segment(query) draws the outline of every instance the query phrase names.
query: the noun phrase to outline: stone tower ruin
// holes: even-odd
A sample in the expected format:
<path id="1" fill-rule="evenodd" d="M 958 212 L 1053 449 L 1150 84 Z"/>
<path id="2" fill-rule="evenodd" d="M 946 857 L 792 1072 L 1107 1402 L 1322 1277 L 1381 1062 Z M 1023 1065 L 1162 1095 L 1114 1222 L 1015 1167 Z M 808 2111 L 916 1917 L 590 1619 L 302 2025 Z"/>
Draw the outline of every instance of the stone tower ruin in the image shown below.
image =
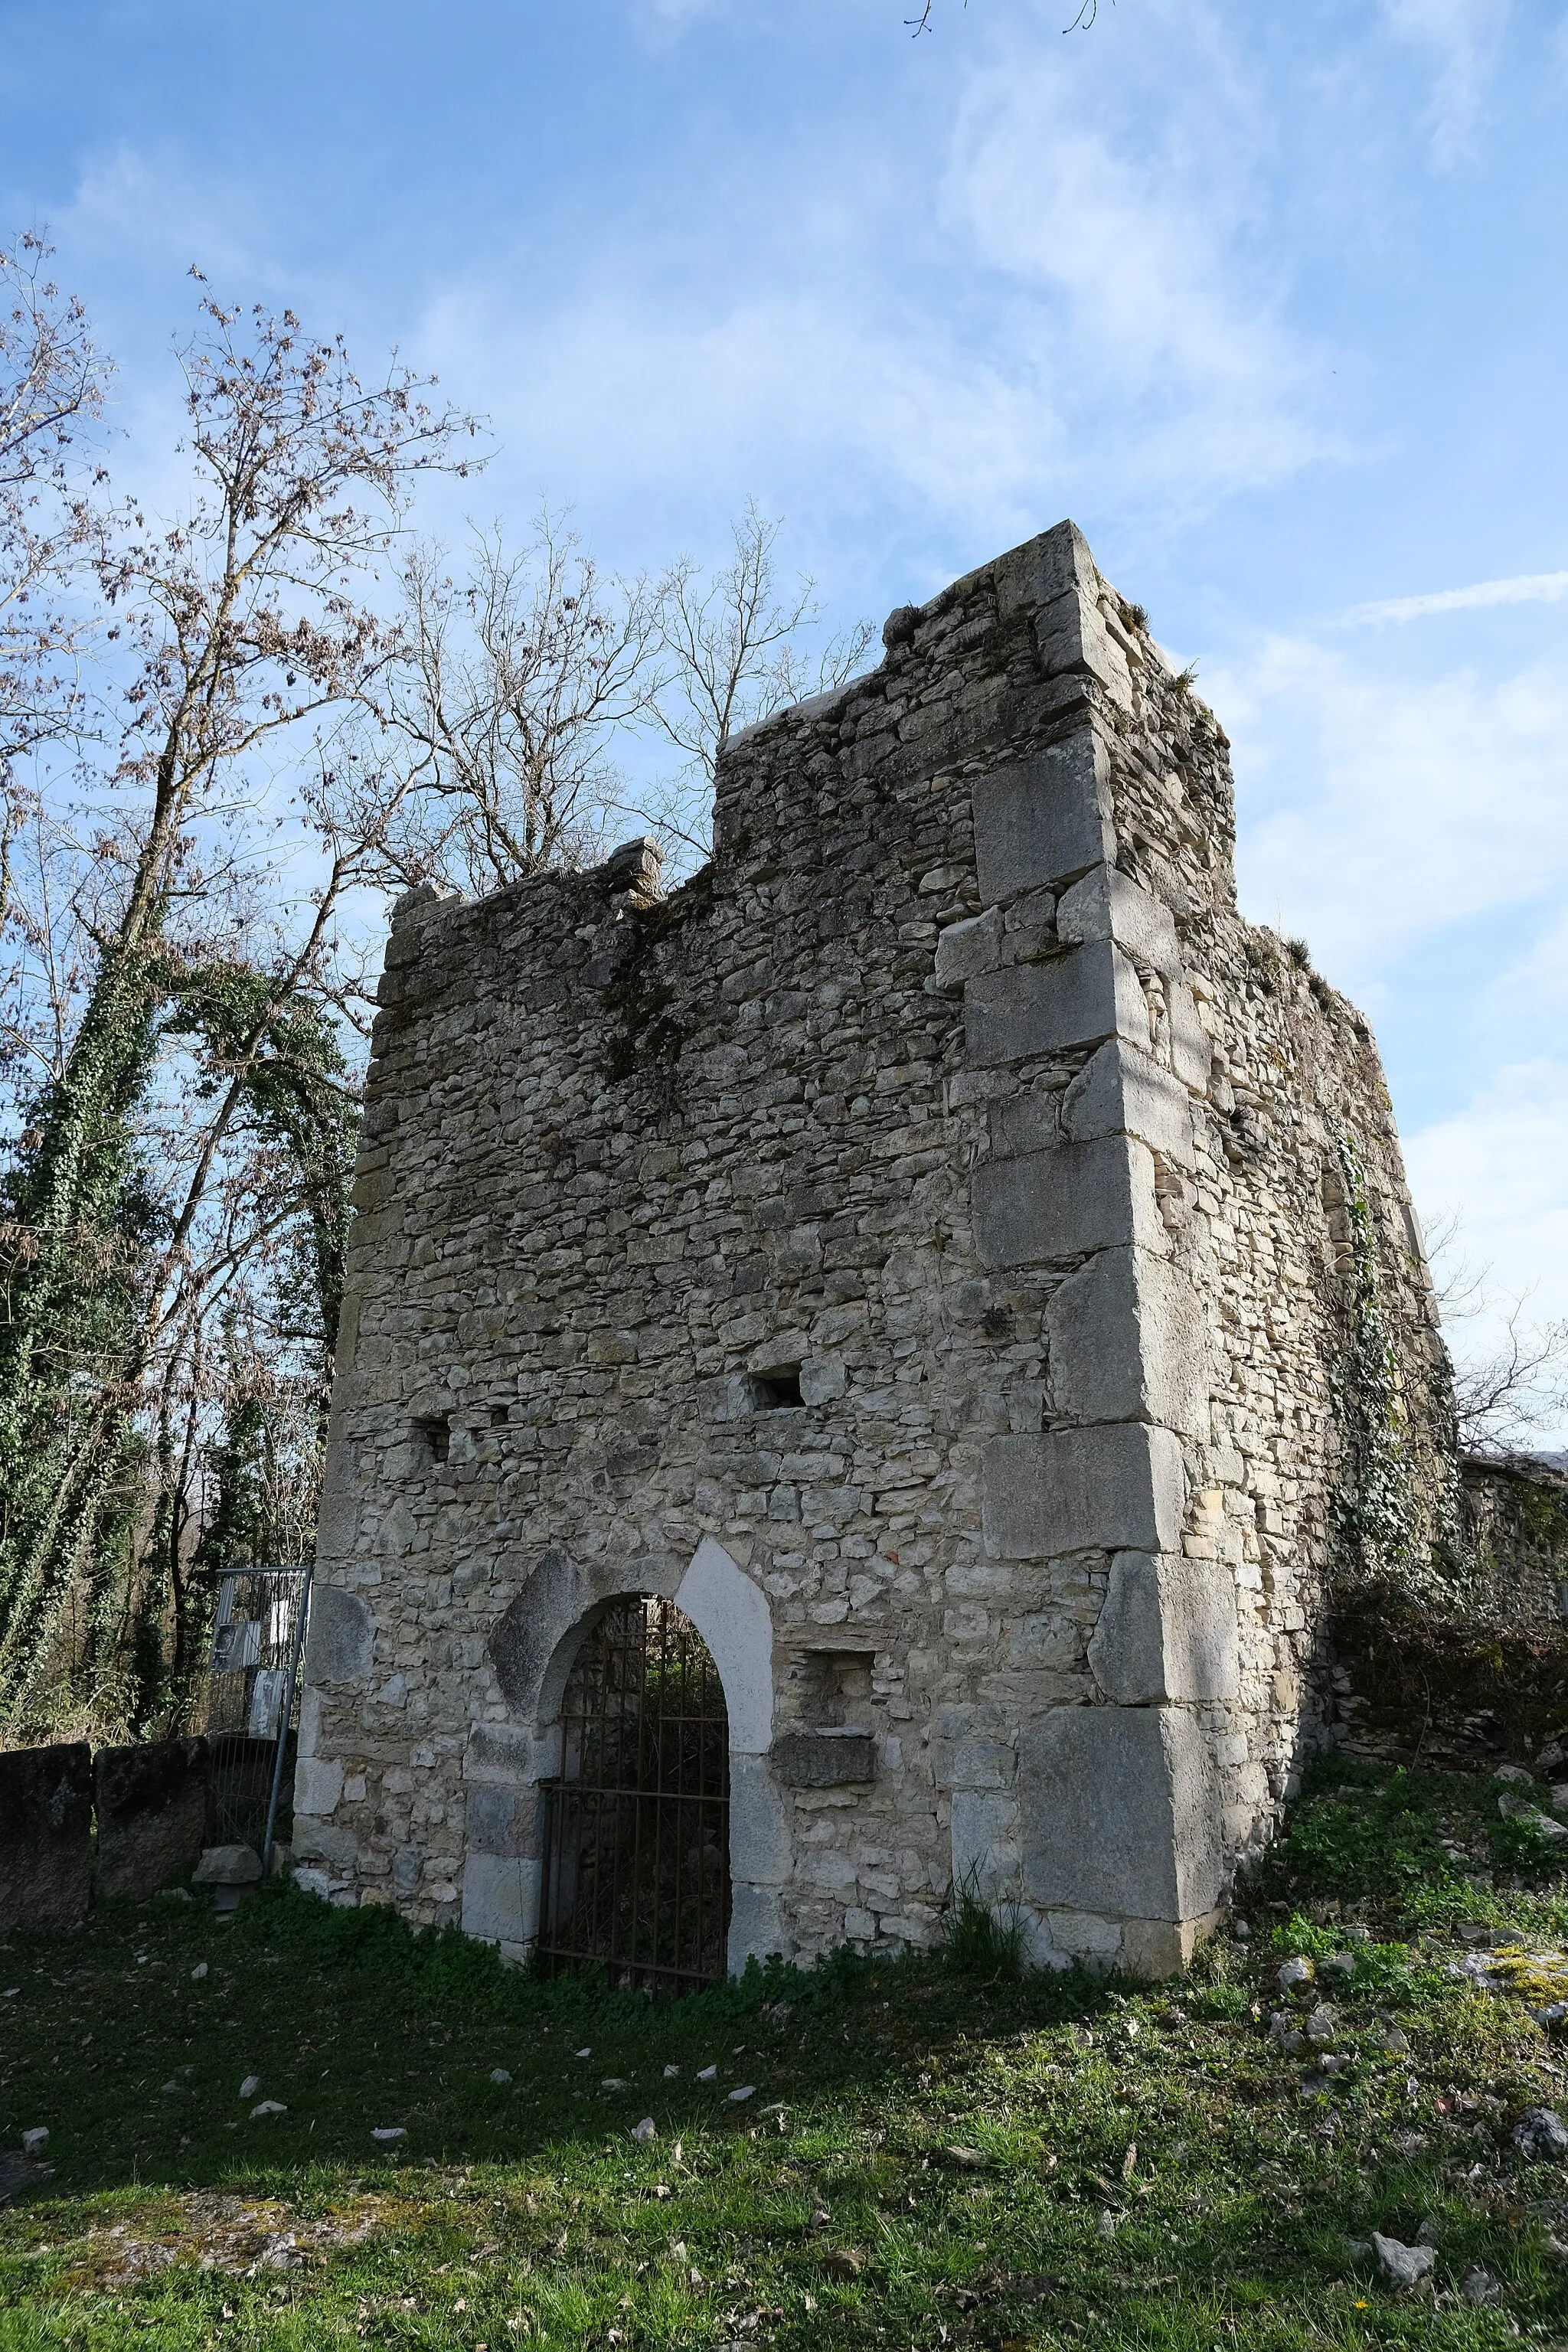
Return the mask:
<path id="1" fill-rule="evenodd" d="M 539 1932 L 547 1793 L 573 1769 L 560 1727 L 573 1664 L 612 1603 L 637 1595 L 673 1599 L 717 1667 L 728 1731 L 728 1958 L 930 1945 L 956 1891 L 1023 1920 L 1032 1958 L 1169 1971 L 1222 1913 L 1235 1868 L 1265 1841 L 1319 1724 L 1320 1622 L 1336 1546 L 1422 1538 L 1443 1510 L 1445 1360 L 1384 1079 L 1367 1024 L 1284 941 L 1237 916 L 1226 736 L 1066 522 L 889 620 L 876 672 L 750 730 L 721 757 L 711 863 L 667 896 L 650 843 L 468 902 L 426 886 L 395 909 L 374 1036 L 306 1669 L 293 1847 L 307 1883 L 337 1901 L 384 1902 L 525 1952 Z"/>

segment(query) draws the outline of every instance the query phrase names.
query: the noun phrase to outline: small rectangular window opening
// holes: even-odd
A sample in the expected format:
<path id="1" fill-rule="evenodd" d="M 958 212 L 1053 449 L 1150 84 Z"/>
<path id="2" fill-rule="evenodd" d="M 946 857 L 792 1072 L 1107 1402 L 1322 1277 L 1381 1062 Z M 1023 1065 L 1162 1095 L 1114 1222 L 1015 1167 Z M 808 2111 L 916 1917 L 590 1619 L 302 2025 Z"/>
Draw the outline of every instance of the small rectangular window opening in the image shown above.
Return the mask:
<path id="1" fill-rule="evenodd" d="M 779 1367 L 764 1374 L 752 1374 L 751 1378 L 753 1409 L 762 1412 L 801 1407 L 803 1403 L 799 1367 Z"/>
<path id="2" fill-rule="evenodd" d="M 447 1416 L 422 1417 L 416 1423 L 433 1462 L 440 1465 L 448 1462 L 450 1451 L 450 1422 Z"/>
<path id="3" fill-rule="evenodd" d="M 504 1404 L 493 1404 L 489 1410 L 489 1423 L 492 1428 L 501 1428 L 509 1425 L 510 1416 L 510 1408 Z"/>

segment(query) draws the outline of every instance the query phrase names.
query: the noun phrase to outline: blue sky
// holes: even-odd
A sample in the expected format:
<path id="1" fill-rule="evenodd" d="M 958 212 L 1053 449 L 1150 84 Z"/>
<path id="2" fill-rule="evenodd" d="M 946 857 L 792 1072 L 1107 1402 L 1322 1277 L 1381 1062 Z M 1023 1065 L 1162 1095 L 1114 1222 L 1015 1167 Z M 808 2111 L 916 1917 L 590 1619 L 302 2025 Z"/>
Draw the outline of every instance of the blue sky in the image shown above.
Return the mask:
<path id="1" fill-rule="evenodd" d="M 189 320 L 192 260 L 224 291 L 293 305 L 367 358 L 394 343 L 493 422 L 500 449 L 472 505 L 521 526 L 542 493 L 567 504 L 603 561 L 626 568 L 721 552 L 727 518 L 755 493 L 836 620 L 885 613 L 1070 512 L 1110 575 L 1199 677 L 1235 742 L 1245 908 L 1297 934 L 1376 1023 L 1424 1214 L 1463 1206 L 1468 1251 L 1542 1314 L 1568 1314 L 1568 10 L 1560 0 L 1104 0 L 1092 28 L 1066 35 L 1063 0 L 936 0 L 930 33 L 910 39 L 910 0 L 609 0 L 218 5 L 0 0 L 0 211 L 16 226 L 47 223 L 121 364 L 121 474 L 156 483 L 174 418 L 171 331 Z"/>

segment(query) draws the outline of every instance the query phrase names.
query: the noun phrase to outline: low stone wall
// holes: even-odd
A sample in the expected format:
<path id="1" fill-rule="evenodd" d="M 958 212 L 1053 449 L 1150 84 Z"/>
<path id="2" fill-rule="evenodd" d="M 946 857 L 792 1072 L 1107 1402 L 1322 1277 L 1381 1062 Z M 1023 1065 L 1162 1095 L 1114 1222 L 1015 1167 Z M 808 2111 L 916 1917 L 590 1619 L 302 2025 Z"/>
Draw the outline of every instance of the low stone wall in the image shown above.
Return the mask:
<path id="1" fill-rule="evenodd" d="M 99 1832 L 96 1891 L 104 1897 L 139 1897 L 189 1880 L 205 1842 L 208 1803 L 209 1752 L 205 1738 L 187 1738 L 104 1749 L 94 1759 L 94 1800 Z"/>
<path id="2" fill-rule="evenodd" d="M 207 1740 L 190 1738 L 93 1751 L 83 1742 L 0 1753 L 0 1934 L 71 1932 L 83 1926 L 93 1897 L 137 1900 L 188 1880 L 205 1843 L 210 1762 Z M 96 1869 L 92 1822 L 96 1811 Z"/>
<path id="3" fill-rule="evenodd" d="M 71 1932 L 85 1924 L 91 1891 L 91 1751 L 86 1744 L 75 1743 L 0 1754 L 0 1932 Z"/>

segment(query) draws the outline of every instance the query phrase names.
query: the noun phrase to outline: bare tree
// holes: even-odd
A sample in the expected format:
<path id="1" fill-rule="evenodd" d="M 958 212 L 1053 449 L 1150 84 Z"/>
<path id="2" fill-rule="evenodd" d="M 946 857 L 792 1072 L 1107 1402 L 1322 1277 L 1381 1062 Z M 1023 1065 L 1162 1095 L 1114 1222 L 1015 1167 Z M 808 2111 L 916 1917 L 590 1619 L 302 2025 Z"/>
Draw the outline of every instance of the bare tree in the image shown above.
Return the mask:
<path id="1" fill-rule="evenodd" d="M 647 803 L 647 810 L 662 832 L 689 851 L 705 855 L 710 823 L 710 787 L 719 754 L 732 734 L 790 704 L 842 684 L 861 667 L 875 633 L 864 620 L 826 645 L 812 661 L 802 642 L 817 619 L 814 582 L 803 576 L 790 591 L 779 584 L 774 551 L 782 522 L 763 516 L 753 499 L 732 527 L 733 560 L 710 579 L 688 558 L 674 564 L 660 588 L 659 648 L 664 668 L 652 707 L 657 724 L 686 761 L 681 775 Z"/>
<path id="2" fill-rule="evenodd" d="M 24 233 L 0 246 L 0 784 L 7 803 L 6 844 L 17 821 L 12 800 L 16 761 L 42 743 L 58 737 L 70 724 L 79 704 L 75 673 L 82 620 L 68 607 L 65 595 L 72 566 L 99 542 L 102 521 L 91 497 L 99 478 L 82 436 L 100 412 L 106 373 L 80 303 L 61 294 L 46 274 L 52 248 L 37 235 Z"/>
<path id="3" fill-rule="evenodd" d="M 1447 1331 L 1484 1321 L 1490 1324 L 1494 1337 L 1479 1344 L 1451 1343 L 1457 1421 L 1462 1450 L 1484 1454 L 1529 1450 L 1531 1440 L 1568 1421 L 1568 1318 L 1534 1322 L 1527 1318 L 1528 1297 L 1517 1295 L 1500 1302 L 1490 1283 L 1490 1267 L 1476 1267 L 1460 1254 L 1461 1216 L 1452 1211 L 1429 1229 L 1426 1238 L 1436 1296 Z M 1499 1307 L 1502 1309 L 1500 1337 L 1497 1336 Z"/>
<path id="4" fill-rule="evenodd" d="M 592 859 L 610 809 L 624 805 L 625 786 L 613 757 L 616 737 L 647 711 L 658 603 L 645 580 L 606 579 L 558 520 L 542 509 L 524 552 L 509 555 L 499 529 L 477 534 L 467 583 L 455 584 L 437 549 L 417 550 L 405 566 L 404 655 L 388 677 L 386 722 L 398 740 L 405 793 L 389 845 L 401 879 L 439 875 L 480 893 L 555 864 Z"/>
<path id="5" fill-rule="evenodd" d="M 36 796 L 47 837 L 33 869 L 70 882 L 25 924 L 49 1003 L 10 1031 L 53 1044 L 53 1066 L 20 1108 L 24 1126 L 0 1234 L 0 1704 L 25 1695 L 72 1582 L 88 1577 L 90 1671 L 104 1669 L 114 1644 L 149 1410 L 162 1429 L 174 1367 L 193 1360 L 195 1325 L 288 1214 L 261 1170 L 267 1151 L 298 1163 L 297 1213 L 314 1214 L 308 1163 L 321 1143 L 346 1192 L 342 1131 L 346 1075 L 322 1009 L 339 993 L 333 926 L 345 892 L 378 875 L 399 787 L 342 789 L 331 767 L 291 798 L 279 788 L 278 761 L 371 699 L 399 643 L 370 585 L 398 536 L 411 480 L 432 466 L 463 467 L 456 445 L 469 421 L 430 407 L 406 370 L 362 384 L 339 341 L 305 337 L 293 316 L 228 310 L 204 295 L 201 331 L 184 355 L 193 497 L 184 516 L 157 530 L 139 517 L 97 559 L 97 585 L 118 642 L 124 717 L 117 742 L 62 805 L 58 791 Z"/>

